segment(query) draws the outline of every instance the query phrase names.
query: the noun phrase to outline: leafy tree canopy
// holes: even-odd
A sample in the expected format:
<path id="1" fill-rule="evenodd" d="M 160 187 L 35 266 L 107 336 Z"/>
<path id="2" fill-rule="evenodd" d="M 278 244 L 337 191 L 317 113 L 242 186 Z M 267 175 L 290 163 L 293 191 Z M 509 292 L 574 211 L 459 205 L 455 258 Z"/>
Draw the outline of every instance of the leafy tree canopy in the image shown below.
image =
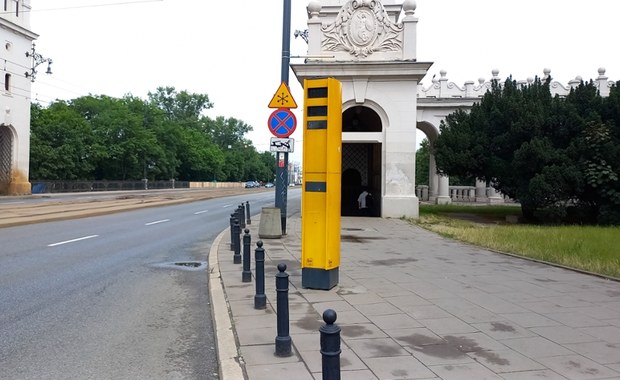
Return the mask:
<path id="1" fill-rule="evenodd" d="M 550 78 L 545 83 L 538 79 L 524 87 L 509 77 L 503 84 L 493 83 L 492 88 L 468 113 L 458 111 L 447 117 L 440 127 L 441 132 L 435 146 L 438 170 L 452 176 L 473 177 L 490 182 L 493 187 L 521 203 L 524 216 L 534 221 L 548 222 L 610 223 L 620 224 L 620 105 L 619 83 L 611 89 L 610 97 L 602 98 L 593 82 L 582 83 L 565 98 L 551 96 L 549 89 Z"/>
<path id="2" fill-rule="evenodd" d="M 160 87 L 145 100 L 130 95 L 120 98 L 90 95 L 67 101 L 57 101 L 44 108 L 37 104 L 31 105 L 31 177 L 37 180 L 138 180 L 144 178 L 155 180 L 175 179 L 197 181 L 242 181 L 252 179 L 266 181 L 272 181 L 275 170 L 275 160 L 270 153 L 260 154 L 244 136 L 253 128 L 239 119 L 218 117 L 214 120 L 201 114 L 213 106 L 206 94 L 194 94 L 183 91 L 178 92 L 174 87 Z"/>

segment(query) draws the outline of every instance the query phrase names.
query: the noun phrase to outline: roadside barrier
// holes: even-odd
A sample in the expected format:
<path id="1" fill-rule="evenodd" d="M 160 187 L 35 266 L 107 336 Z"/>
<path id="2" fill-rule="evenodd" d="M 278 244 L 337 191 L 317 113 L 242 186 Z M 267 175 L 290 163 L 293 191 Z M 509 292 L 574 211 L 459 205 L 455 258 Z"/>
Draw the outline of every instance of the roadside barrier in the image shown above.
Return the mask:
<path id="1" fill-rule="evenodd" d="M 250 268 L 251 264 L 251 237 L 249 229 L 246 228 L 244 231 L 245 233 L 243 237 L 243 263 L 242 278 L 242 282 L 251 282 L 251 272 Z"/>
<path id="2" fill-rule="evenodd" d="M 236 217 L 236 213 L 232 213 L 230 216 L 230 250 L 233 251 L 234 251 L 234 232 L 233 228 Z"/>
<path id="3" fill-rule="evenodd" d="M 254 309 L 266 309 L 265 283 L 264 272 L 265 252 L 262 240 L 260 240 L 256 243 L 257 247 L 255 250 L 255 266 L 256 288 L 256 293 L 254 299 Z"/>
<path id="4" fill-rule="evenodd" d="M 340 336 L 341 328 L 335 324 L 337 317 L 337 313 L 332 309 L 327 309 L 323 314 L 324 325 L 319 328 L 320 334 L 320 344 L 322 360 L 322 370 L 323 380 L 340 380 L 340 358 L 341 350 L 340 346 L 341 340 Z"/>
<path id="5" fill-rule="evenodd" d="M 245 205 L 242 203 L 238 206 L 239 216 L 239 222 L 242 229 L 245 229 L 246 227 L 246 226 Z"/>
<path id="6" fill-rule="evenodd" d="M 246 206 L 245 204 L 246 212 L 246 224 L 251 224 L 250 206 L 249 201 L 246 201 Z"/>
<path id="7" fill-rule="evenodd" d="M 278 272 L 276 275 L 276 292 L 277 312 L 277 335 L 275 339 L 275 355 L 281 357 L 286 357 L 291 355 L 291 344 L 292 340 L 289 334 L 289 305 L 288 301 L 289 283 L 288 279 L 289 275 L 285 272 L 287 267 L 283 262 L 277 265 Z"/>
<path id="8" fill-rule="evenodd" d="M 239 264 L 241 263 L 241 259 L 240 248 L 241 250 L 240 234 L 241 228 L 239 223 L 238 220 L 235 220 L 233 227 L 234 253 L 233 256 L 233 263 L 235 264 Z"/>

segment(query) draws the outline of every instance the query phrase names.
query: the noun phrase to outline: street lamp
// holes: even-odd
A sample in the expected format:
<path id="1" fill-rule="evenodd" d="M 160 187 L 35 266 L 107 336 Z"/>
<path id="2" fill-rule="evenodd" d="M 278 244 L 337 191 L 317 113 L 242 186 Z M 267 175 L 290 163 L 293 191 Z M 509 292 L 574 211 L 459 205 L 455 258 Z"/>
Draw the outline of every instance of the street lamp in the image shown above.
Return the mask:
<path id="1" fill-rule="evenodd" d="M 31 82 L 35 82 L 37 72 L 36 68 L 41 64 L 47 62 L 48 66 L 45 74 L 52 74 L 51 67 L 52 62 L 53 62 L 51 58 L 45 58 L 40 54 L 36 52 L 35 48 L 35 44 L 33 43 L 30 51 L 25 52 L 26 57 L 32 57 L 31 67 L 30 71 L 25 72 L 25 78 L 31 77 Z"/>
<path id="2" fill-rule="evenodd" d="M 308 43 L 308 29 L 306 29 L 302 31 L 300 30 L 295 30 L 294 35 L 295 38 L 300 37 L 307 43 Z"/>

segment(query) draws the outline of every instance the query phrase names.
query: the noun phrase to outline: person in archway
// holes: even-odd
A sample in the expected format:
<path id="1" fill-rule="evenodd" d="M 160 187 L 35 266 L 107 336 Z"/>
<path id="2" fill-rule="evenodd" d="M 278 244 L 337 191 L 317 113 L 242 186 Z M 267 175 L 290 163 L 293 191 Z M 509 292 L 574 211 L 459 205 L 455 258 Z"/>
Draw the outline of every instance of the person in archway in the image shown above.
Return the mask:
<path id="1" fill-rule="evenodd" d="M 368 192 L 366 188 L 365 187 L 358 197 L 357 202 L 358 200 L 358 208 L 360 215 L 365 216 L 369 216 L 372 204 L 372 194 Z"/>

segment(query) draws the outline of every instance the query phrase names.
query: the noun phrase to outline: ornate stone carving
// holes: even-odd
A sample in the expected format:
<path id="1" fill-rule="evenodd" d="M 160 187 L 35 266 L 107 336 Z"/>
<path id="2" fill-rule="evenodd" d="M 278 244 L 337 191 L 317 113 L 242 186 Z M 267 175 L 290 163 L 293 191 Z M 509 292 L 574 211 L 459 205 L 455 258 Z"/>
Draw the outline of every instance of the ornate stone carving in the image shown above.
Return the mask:
<path id="1" fill-rule="evenodd" d="M 374 52 L 387 51 L 402 51 L 402 36 L 403 26 L 392 22 L 380 1 L 370 0 L 351 0 L 344 5 L 333 23 L 322 27 L 323 37 L 321 43 L 323 51 L 345 51 L 358 58 L 365 58 Z"/>

